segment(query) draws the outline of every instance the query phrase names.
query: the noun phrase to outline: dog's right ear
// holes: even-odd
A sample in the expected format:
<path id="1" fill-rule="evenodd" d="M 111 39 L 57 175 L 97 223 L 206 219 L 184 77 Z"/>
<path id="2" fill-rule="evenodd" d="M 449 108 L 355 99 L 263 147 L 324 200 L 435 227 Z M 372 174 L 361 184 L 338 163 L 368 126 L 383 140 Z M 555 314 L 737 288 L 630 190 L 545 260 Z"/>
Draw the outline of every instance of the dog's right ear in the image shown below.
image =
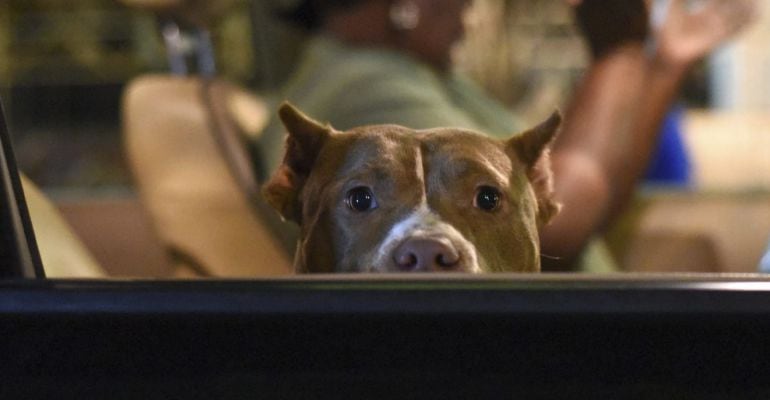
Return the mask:
<path id="1" fill-rule="evenodd" d="M 286 101 L 279 108 L 278 114 L 288 133 L 283 161 L 271 178 L 264 186 L 262 192 L 268 203 L 276 209 L 286 219 L 301 223 L 301 205 L 299 201 L 299 194 L 325 141 L 332 135 L 332 127 L 322 125 L 307 116 Z"/>

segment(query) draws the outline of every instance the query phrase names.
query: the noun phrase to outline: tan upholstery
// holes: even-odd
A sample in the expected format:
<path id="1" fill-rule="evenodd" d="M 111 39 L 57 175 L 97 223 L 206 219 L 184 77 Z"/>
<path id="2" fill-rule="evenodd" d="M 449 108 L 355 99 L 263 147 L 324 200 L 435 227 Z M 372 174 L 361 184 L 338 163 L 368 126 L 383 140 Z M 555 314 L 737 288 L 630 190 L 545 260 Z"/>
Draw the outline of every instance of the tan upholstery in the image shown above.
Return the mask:
<path id="1" fill-rule="evenodd" d="M 755 190 L 770 191 L 770 117 L 770 112 L 738 111 L 716 111 L 695 110 L 686 112 L 684 120 L 685 141 L 692 158 L 694 182 L 698 189 L 713 191 L 732 191 Z"/>
<path id="2" fill-rule="evenodd" d="M 222 102 L 226 107 L 237 128 L 250 139 L 257 139 L 261 134 L 266 126 L 269 119 L 269 111 L 264 104 L 248 92 L 239 88 L 230 86 L 227 90 L 227 96 Z"/>
<path id="3" fill-rule="evenodd" d="M 257 187 L 254 181 L 250 190 L 234 176 L 231 161 L 226 156 L 212 131 L 212 125 L 202 96 L 204 88 L 202 81 L 197 78 L 162 76 L 146 76 L 133 81 L 126 90 L 123 101 L 124 125 L 124 138 L 129 164 L 133 170 L 139 191 L 161 239 L 176 261 L 176 276 L 267 276 L 291 273 L 290 257 L 285 248 L 273 235 L 255 207 L 248 191 Z M 228 85 L 220 86 L 226 92 Z"/>
<path id="4" fill-rule="evenodd" d="M 22 184 L 29 212 L 46 276 L 54 278 L 94 278 L 103 277 L 107 275 L 55 207 L 46 196 L 29 180 L 22 175 Z"/>
<path id="5" fill-rule="evenodd" d="M 135 196 L 113 195 L 101 196 L 66 196 L 56 201 L 57 208 L 66 221 L 110 277 L 145 278 L 167 278 L 174 275 L 169 258 L 162 246 L 144 206 Z"/>
<path id="6" fill-rule="evenodd" d="M 707 193 L 695 191 L 658 191 L 643 193 L 632 208 L 614 228 L 610 235 L 610 243 L 624 270 L 654 272 L 668 271 L 685 272 L 726 272 L 735 273 L 756 272 L 770 236 L 770 192 L 734 193 Z"/>
<path id="7" fill-rule="evenodd" d="M 673 231 L 662 230 L 644 233 L 632 241 L 623 261 L 625 270 L 636 272 L 722 272 L 724 268 L 715 243 L 712 237 L 702 232 Z"/>

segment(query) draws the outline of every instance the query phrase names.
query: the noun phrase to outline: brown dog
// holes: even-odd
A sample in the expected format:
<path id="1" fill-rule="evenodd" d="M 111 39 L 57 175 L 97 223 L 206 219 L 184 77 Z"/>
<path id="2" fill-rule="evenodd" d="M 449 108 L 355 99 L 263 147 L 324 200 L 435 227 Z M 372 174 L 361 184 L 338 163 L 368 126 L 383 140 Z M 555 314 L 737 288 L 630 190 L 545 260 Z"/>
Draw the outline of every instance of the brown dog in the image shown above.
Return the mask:
<path id="1" fill-rule="evenodd" d="M 289 133 L 283 163 L 263 189 L 265 197 L 285 218 L 300 224 L 301 231 L 295 262 L 297 272 L 463 271 L 472 272 L 495 271 L 536 272 L 540 269 L 538 227 L 547 222 L 559 210 L 552 198 L 552 182 L 547 147 L 555 135 L 561 120 L 558 111 L 537 127 L 503 141 L 462 129 L 442 128 L 418 131 L 395 125 L 366 126 L 342 132 L 315 122 L 288 104 L 283 104 L 278 113 Z"/>

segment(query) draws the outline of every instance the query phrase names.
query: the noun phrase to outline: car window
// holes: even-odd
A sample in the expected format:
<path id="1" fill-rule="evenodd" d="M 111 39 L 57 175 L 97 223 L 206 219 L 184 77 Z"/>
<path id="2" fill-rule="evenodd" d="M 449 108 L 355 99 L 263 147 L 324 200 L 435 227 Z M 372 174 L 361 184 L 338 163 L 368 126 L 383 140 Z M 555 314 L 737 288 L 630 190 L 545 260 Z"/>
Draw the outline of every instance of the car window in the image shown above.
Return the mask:
<path id="1" fill-rule="evenodd" d="M 84 256 L 98 266 L 77 274 L 111 277 L 183 277 L 247 272 L 206 269 L 216 256 L 200 255 L 175 242 L 169 245 L 164 225 L 147 202 L 154 195 L 138 190 L 137 179 L 144 174 L 133 169 L 126 136 L 126 90 L 142 76 L 169 76 L 172 66 L 168 55 L 169 15 L 108 0 L 85 0 L 71 3 L 36 0 L 6 0 L 0 6 L 0 90 L 20 171 L 59 212 L 67 228 L 83 248 Z M 696 66 L 685 84 L 679 101 L 673 105 L 663 126 L 661 149 L 629 211 L 610 229 L 599 252 L 615 260 L 619 272 L 756 272 L 770 240 L 770 131 L 770 91 L 770 70 L 764 67 L 770 51 L 770 12 L 764 12 L 750 29 Z M 471 6 L 468 35 L 455 53 L 457 67 L 518 115 L 544 116 L 555 107 L 562 107 L 585 69 L 589 56 L 565 1 L 478 0 Z M 217 75 L 242 94 L 216 100 L 234 114 L 236 130 L 243 135 L 257 135 L 274 112 L 279 90 L 293 72 L 308 36 L 279 20 L 269 7 L 272 2 L 236 0 L 208 22 Z M 291 261 L 277 257 L 269 262 L 277 266 L 265 274 L 287 272 Z M 261 233 L 267 246 L 282 246 L 269 226 Z M 39 244 L 44 254 L 56 245 L 43 238 Z M 39 232 L 48 222 L 38 215 Z M 192 46 L 190 36 L 177 43 Z M 233 166 L 225 163 L 223 168 L 231 173 Z"/>

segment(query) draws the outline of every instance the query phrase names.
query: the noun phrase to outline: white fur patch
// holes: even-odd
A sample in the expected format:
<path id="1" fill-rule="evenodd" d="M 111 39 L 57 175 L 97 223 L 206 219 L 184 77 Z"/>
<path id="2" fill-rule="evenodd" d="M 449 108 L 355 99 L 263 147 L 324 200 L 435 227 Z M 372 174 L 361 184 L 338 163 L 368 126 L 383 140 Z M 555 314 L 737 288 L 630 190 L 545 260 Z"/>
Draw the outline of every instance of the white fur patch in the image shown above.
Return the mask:
<path id="1" fill-rule="evenodd" d="M 393 252 L 401 243 L 410 238 L 447 238 L 454 245 L 461 257 L 461 263 L 466 271 L 476 273 L 481 272 L 477 257 L 476 247 L 463 237 L 461 233 L 451 225 L 443 221 L 434 213 L 424 205 L 422 205 L 392 227 L 385 238 L 376 251 L 371 264 L 376 271 L 383 271 L 392 265 Z"/>

